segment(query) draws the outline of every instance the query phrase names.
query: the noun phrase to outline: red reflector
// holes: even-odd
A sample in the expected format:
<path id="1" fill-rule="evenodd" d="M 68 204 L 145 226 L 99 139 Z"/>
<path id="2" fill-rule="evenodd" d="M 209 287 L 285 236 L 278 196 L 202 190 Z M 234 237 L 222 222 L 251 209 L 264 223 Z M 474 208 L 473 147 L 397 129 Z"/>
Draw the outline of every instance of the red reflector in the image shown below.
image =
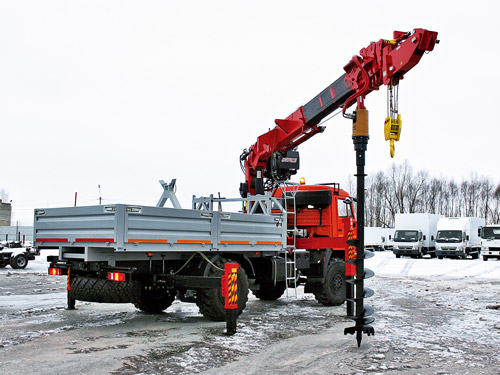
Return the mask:
<path id="1" fill-rule="evenodd" d="M 49 275 L 62 275 L 62 270 L 58 268 L 49 268 L 48 273 L 49 271 Z"/>
<path id="2" fill-rule="evenodd" d="M 148 258 L 149 257 L 153 257 L 153 253 L 147 253 Z"/>
<path id="3" fill-rule="evenodd" d="M 121 282 L 125 281 L 125 273 L 117 272 L 108 272 L 108 280 L 114 281 Z"/>

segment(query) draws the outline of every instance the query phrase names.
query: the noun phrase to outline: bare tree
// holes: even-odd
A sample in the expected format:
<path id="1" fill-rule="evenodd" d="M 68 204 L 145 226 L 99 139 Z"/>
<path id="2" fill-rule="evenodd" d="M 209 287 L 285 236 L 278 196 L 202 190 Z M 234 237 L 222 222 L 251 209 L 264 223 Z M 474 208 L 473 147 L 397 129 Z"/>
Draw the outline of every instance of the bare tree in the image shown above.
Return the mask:
<path id="1" fill-rule="evenodd" d="M 393 226 L 396 213 L 405 213 L 425 212 L 441 214 L 449 217 L 458 216 L 473 216 L 484 217 L 488 222 L 497 223 L 500 219 L 500 185 L 495 186 L 489 178 L 483 177 L 479 178 L 477 174 L 471 174 L 470 178 L 458 184 L 452 179 L 448 180 L 442 177 L 430 179 L 428 172 L 424 170 L 418 171 L 415 175 L 409 163 L 406 161 L 399 165 L 394 164 L 385 172 L 379 172 L 366 179 L 365 219 L 368 226 Z"/>

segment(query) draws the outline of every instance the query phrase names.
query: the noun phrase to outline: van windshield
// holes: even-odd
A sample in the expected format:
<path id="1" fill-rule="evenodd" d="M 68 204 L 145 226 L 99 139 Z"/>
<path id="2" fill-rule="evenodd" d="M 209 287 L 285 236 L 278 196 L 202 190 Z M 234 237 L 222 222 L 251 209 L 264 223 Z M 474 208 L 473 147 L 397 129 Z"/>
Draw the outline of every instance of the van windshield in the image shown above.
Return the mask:
<path id="1" fill-rule="evenodd" d="M 462 241 L 462 232 L 457 230 L 445 230 L 443 231 L 438 231 L 437 235 L 436 242 L 446 242 L 457 243 Z"/>
<path id="2" fill-rule="evenodd" d="M 418 231 L 414 230 L 397 230 L 395 233 L 394 237 L 394 241 L 397 242 L 417 242 L 418 240 Z"/>
<path id="3" fill-rule="evenodd" d="M 483 234 L 482 238 L 487 239 L 500 239 L 500 227 L 486 227 L 484 228 L 483 229 Z"/>

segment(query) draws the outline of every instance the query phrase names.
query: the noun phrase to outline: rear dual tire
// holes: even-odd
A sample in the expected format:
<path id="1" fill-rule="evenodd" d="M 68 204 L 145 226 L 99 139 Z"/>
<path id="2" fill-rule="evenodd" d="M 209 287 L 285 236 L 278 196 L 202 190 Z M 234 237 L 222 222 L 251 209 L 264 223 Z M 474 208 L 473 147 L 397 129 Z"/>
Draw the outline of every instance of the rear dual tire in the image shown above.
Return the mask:
<path id="1" fill-rule="evenodd" d="M 224 298 L 222 295 L 221 287 L 216 287 L 218 288 L 200 289 L 198 292 L 196 303 L 203 316 L 213 321 L 222 321 L 226 320 L 226 310 L 224 307 L 225 303 Z M 237 272 L 237 297 L 238 305 L 237 314 L 240 315 L 243 311 L 246 305 L 248 298 L 249 285 L 247 276 L 245 271 L 240 265 Z M 223 271 L 222 270 L 211 267 L 208 276 L 214 276 L 219 277 L 223 275 Z M 222 268 L 223 264 L 218 262 L 217 266 Z"/>
<path id="2" fill-rule="evenodd" d="M 176 293 L 174 290 L 156 289 L 151 290 L 143 286 L 138 300 L 134 302 L 134 306 L 140 310 L 146 313 L 153 314 L 158 314 L 162 312 L 172 305 L 175 299 Z"/>
<path id="3" fill-rule="evenodd" d="M 260 289 L 252 291 L 255 296 L 261 300 L 266 301 L 273 301 L 279 299 L 283 294 L 286 289 L 286 285 L 285 282 L 279 282 L 275 285 L 272 283 L 261 283 Z"/>

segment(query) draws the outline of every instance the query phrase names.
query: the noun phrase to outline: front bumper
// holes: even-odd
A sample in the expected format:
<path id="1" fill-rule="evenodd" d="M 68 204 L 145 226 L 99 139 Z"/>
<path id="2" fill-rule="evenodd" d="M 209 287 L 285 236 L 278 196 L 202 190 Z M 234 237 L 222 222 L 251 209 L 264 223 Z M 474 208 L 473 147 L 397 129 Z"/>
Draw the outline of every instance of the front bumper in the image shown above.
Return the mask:
<path id="1" fill-rule="evenodd" d="M 411 256 L 420 255 L 421 253 L 419 249 L 397 249 L 393 248 L 392 250 L 395 255 L 404 255 Z"/>
<path id="2" fill-rule="evenodd" d="M 436 250 L 436 256 L 441 257 L 456 257 L 454 256 L 462 257 L 467 255 L 465 251 L 466 250 L 458 250 L 446 249 L 442 249 L 440 250 Z"/>

